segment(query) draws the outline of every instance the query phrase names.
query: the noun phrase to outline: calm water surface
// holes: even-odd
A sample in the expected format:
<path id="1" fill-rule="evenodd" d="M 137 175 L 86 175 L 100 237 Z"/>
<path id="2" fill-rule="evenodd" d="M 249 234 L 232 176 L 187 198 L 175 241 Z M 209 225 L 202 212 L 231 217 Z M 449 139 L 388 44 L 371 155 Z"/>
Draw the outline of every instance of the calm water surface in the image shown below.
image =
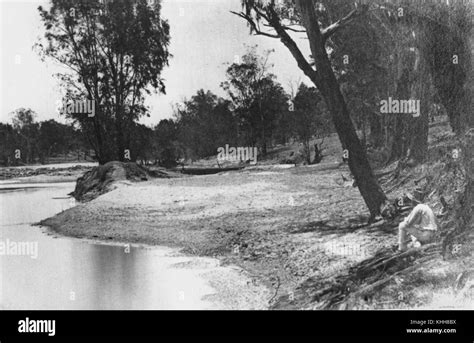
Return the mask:
<path id="1" fill-rule="evenodd" d="M 45 230 L 32 224 L 76 205 L 74 200 L 66 195 L 74 189 L 74 183 L 15 185 L 3 181 L 0 185 L 0 244 L 4 247 L 0 251 L 0 309 L 215 309 L 212 303 L 202 300 L 203 295 L 216 293 L 201 276 L 203 270 L 188 268 L 179 268 L 178 264 L 191 262 L 195 258 L 178 255 L 173 249 L 131 247 L 128 253 L 125 246 L 97 244 L 77 239 L 56 237 Z M 16 255 L 13 246 L 18 247 L 23 244 L 25 255 Z"/>

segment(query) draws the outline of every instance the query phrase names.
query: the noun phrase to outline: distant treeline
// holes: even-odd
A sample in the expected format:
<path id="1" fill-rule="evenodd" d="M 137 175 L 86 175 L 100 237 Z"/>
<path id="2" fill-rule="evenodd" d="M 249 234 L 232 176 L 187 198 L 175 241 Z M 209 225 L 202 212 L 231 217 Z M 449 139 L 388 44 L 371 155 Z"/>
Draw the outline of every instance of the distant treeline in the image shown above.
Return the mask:
<path id="1" fill-rule="evenodd" d="M 76 155 L 78 159 L 83 159 L 88 155 L 90 147 L 84 140 L 84 137 L 80 130 L 71 125 L 62 124 L 53 120 L 39 122 L 35 122 L 35 113 L 29 109 L 18 109 L 15 113 L 12 124 L 0 123 L 0 164 L 3 166 L 18 165 L 36 163 L 47 163 L 51 158 L 58 157 L 64 157 L 68 155 Z"/>
<path id="2" fill-rule="evenodd" d="M 220 86 L 228 93 L 226 98 L 219 97 L 210 91 L 200 90 L 188 100 L 175 106 L 173 119 L 162 120 L 155 128 L 156 154 L 163 165 L 170 165 L 179 159 L 192 160 L 216 155 L 217 149 L 228 144 L 232 146 L 249 146 L 258 148 L 259 154 L 263 156 L 267 153 L 268 148 L 277 144 L 285 144 L 295 139 L 303 143 L 303 158 L 310 164 L 309 142 L 314 136 L 319 137 L 333 132 L 328 113 L 317 90 L 313 87 L 308 87 L 303 83 L 292 85 L 292 92 L 297 94 L 288 94 L 270 71 L 271 67 L 268 62 L 271 51 L 259 56 L 255 47 L 250 47 L 241 60 L 230 65 L 227 70 L 226 80 Z"/>
<path id="3" fill-rule="evenodd" d="M 256 47 L 251 47 L 240 62 L 231 64 L 227 71 L 227 79 L 221 85 L 228 95 L 224 98 L 202 89 L 189 99 L 174 105 L 174 118 L 162 120 L 154 128 L 133 122 L 127 122 L 127 144 L 123 150 L 123 160 L 129 160 L 157 164 L 167 167 L 174 167 L 181 161 L 195 160 L 216 155 L 218 148 L 226 145 L 256 147 L 262 157 L 270 147 L 296 140 L 303 143 L 302 158 L 310 164 L 310 140 L 314 137 L 321 137 L 333 131 L 329 115 L 317 90 L 302 83 L 292 85 L 292 94 L 288 94 L 273 74 L 269 72 L 268 57 L 271 51 L 261 56 L 256 53 Z M 88 127 L 73 119 L 72 124 L 62 124 L 52 120 L 40 122 L 35 121 L 36 114 L 30 109 L 22 109 L 14 111 L 12 124 L 0 124 L 1 165 L 27 164 L 36 162 L 46 163 L 53 157 L 75 155 L 79 158 L 98 159 L 94 143 L 89 141 Z M 113 131 L 114 124 L 110 122 L 105 131 Z"/>
<path id="4" fill-rule="evenodd" d="M 280 144 L 286 144 L 293 141 L 303 142 L 302 157 L 310 164 L 310 140 L 314 137 L 321 137 L 333 132 L 328 115 L 315 88 L 311 88 L 301 84 L 294 99 L 290 102 L 290 97 L 277 82 L 271 82 L 271 91 L 262 92 L 262 98 L 255 98 L 248 102 L 248 108 L 239 107 L 231 100 L 220 97 L 209 91 L 200 90 L 188 100 L 175 106 L 174 118 L 162 120 L 153 129 L 142 125 L 135 126 L 137 133 L 132 136 L 131 158 L 136 161 L 150 161 L 166 167 L 176 166 L 181 161 L 191 161 L 217 155 L 217 149 L 228 144 L 232 146 L 249 146 L 258 148 L 259 154 L 265 155 L 268 148 Z"/>
<path id="5" fill-rule="evenodd" d="M 156 149 L 154 153 L 158 158 L 161 164 L 169 166 L 181 159 L 188 160 L 194 160 L 216 155 L 218 147 L 223 147 L 227 144 L 234 146 L 246 146 L 257 147 L 261 155 L 265 155 L 268 148 L 277 144 L 286 144 L 292 140 L 299 140 L 309 147 L 309 141 L 317 134 L 322 135 L 330 132 L 330 125 L 325 112 L 318 112 L 314 106 L 319 101 L 314 88 L 309 88 L 302 84 L 294 103 L 289 102 L 289 96 L 278 83 L 274 83 L 272 92 L 263 92 L 264 96 L 251 102 L 248 108 L 236 107 L 234 103 L 230 100 L 219 97 L 209 91 L 200 90 L 191 99 L 176 107 L 174 119 L 162 120 L 155 128 L 155 139 Z M 263 105 L 260 113 L 259 103 Z"/>

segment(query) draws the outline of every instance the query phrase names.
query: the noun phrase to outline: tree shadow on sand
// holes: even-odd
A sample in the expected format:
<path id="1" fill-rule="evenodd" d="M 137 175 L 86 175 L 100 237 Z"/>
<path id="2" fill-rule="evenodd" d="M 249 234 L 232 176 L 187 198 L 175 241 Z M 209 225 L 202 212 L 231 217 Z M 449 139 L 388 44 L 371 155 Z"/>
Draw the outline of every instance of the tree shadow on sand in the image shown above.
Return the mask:
<path id="1" fill-rule="evenodd" d="M 393 233 L 394 227 L 393 222 L 387 222 L 383 220 L 373 223 L 367 223 L 367 218 L 364 216 L 359 216 L 347 220 L 351 224 L 343 226 L 336 224 L 329 224 L 333 220 L 310 221 L 312 222 L 296 224 L 287 231 L 291 234 L 300 234 L 312 232 L 318 233 L 322 235 L 343 235 L 359 231 L 365 231 L 370 233 L 379 232 L 382 234 Z"/>

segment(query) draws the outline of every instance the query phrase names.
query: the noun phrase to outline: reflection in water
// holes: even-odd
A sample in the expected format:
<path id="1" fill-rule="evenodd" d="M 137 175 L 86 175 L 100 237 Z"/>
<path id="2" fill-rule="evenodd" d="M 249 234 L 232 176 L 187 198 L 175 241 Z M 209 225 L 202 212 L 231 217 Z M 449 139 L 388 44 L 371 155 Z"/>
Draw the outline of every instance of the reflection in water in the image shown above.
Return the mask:
<path id="1" fill-rule="evenodd" d="M 52 184 L 45 188 L 33 188 L 5 191 L 0 190 L 0 241 L 8 240 L 18 242 L 38 242 L 38 258 L 34 259 L 29 256 L 0 255 L 0 308 L 9 309 L 213 309 L 215 305 L 201 300 L 203 295 L 215 293 L 199 275 L 203 270 L 174 268 L 173 265 L 191 260 L 189 257 L 177 256 L 172 249 L 164 248 L 150 249 L 131 247 L 128 253 L 124 246 L 94 244 L 77 239 L 59 238 L 43 233 L 41 229 L 31 224 L 73 206 L 74 202 L 64 196 L 74 188 L 74 183 Z"/>
<path id="2" fill-rule="evenodd" d="M 132 308 L 131 297 L 126 296 L 133 293 L 135 288 L 133 287 L 137 279 L 134 272 L 136 269 L 136 253 L 134 249 L 130 249 L 130 252 L 125 252 L 125 248 L 118 248 L 114 246 L 105 246 L 104 249 L 94 249 L 91 255 L 92 263 L 98 267 L 92 270 L 94 275 L 90 276 L 96 280 L 96 286 L 101 289 L 108 288 L 107 293 L 95 291 L 95 301 L 98 306 L 102 308 L 106 308 L 115 303 L 118 299 L 122 299 L 122 306 L 128 308 Z M 112 266 L 104 261 L 116 261 Z"/>

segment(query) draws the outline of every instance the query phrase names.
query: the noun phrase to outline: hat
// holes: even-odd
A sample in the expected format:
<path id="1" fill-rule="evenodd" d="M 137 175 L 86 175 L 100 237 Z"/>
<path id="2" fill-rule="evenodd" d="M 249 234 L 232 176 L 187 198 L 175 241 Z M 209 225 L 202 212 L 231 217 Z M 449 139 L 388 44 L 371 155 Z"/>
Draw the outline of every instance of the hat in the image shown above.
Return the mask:
<path id="1" fill-rule="evenodd" d="M 419 204 L 422 202 L 418 200 L 415 196 L 410 193 L 406 193 L 405 195 L 410 201 L 414 203 Z"/>

